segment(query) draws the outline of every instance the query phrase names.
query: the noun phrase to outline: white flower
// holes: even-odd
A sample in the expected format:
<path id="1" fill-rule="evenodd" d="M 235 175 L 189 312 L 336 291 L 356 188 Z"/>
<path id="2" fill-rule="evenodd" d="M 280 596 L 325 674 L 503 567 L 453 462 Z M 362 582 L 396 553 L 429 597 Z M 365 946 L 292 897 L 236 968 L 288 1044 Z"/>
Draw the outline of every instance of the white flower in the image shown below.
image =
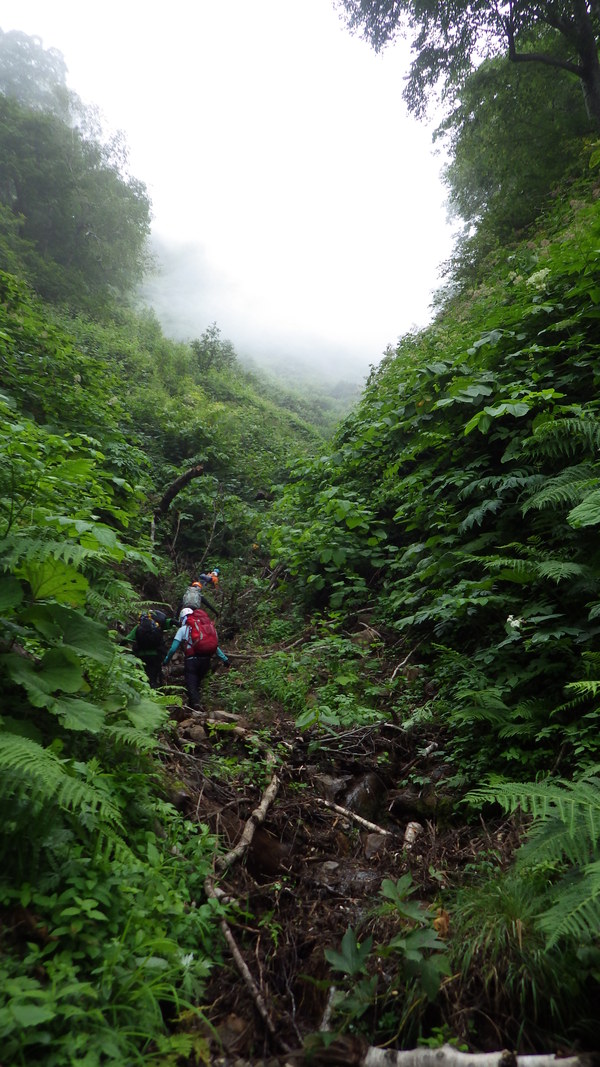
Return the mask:
<path id="1" fill-rule="evenodd" d="M 526 284 L 529 286 L 534 286 L 538 289 L 544 288 L 545 279 L 550 272 L 550 268 L 543 268 L 532 274 L 527 280 Z"/>
<path id="2" fill-rule="evenodd" d="M 514 629 L 520 629 L 521 625 L 523 624 L 524 620 L 523 618 L 519 618 L 509 614 L 506 621 L 508 626 Z"/>

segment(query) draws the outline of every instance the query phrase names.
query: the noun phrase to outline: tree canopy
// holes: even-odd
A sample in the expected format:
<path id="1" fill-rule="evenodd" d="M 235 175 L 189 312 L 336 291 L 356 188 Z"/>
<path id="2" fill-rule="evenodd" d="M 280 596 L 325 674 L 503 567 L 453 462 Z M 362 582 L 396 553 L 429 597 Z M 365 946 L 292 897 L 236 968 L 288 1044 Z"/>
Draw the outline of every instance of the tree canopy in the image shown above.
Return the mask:
<path id="1" fill-rule="evenodd" d="M 15 30 L 4 32 L 0 29 L 0 93 L 18 100 L 25 105 L 58 114 L 65 119 L 68 115 L 70 93 L 66 84 L 67 67 L 62 53 L 55 48 L 44 49 L 41 38 Z"/>
<path id="2" fill-rule="evenodd" d="M 150 228 L 150 202 L 145 185 L 127 172 L 127 150 L 121 135 L 103 138 L 96 114 L 65 88 L 65 62 L 56 50 L 44 50 L 39 40 L 20 33 L 0 34 L 0 241 L 5 263 L 24 274 L 41 295 L 52 300 L 63 299 L 75 307 L 98 308 L 117 295 L 121 300 L 138 283 L 147 265 L 146 246 Z"/>
<path id="3" fill-rule="evenodd" d="M 434 140 L 443 140 L 448 158 L 442 174 L 449 192 L 448 203 L 451 214 L 464 221 L 446 270 L 455 283 L 474 283 L 487 254 L 531 225 L 568 175 L 575 175 L 580 167 L 583 138 L 592 131 L 582 95 L 576 82 L 566 74 L 541 65 L 528 70 L 512 65 L 506 57 L 484 61 L 465 81 L 458 103 L 435 131 Z"/>
<path id="4" fill-rule="evenodd" d="M 543 4 L 524 0 L 459 2 L 440 3 L 436 0 L 336 0 L 351 30 L 358 32 L 378 51 L 401 33 L 411 33 L 413 58 L 404 95 L 410 109 L 419 115 L 425 110 L 428 94 L 440 87 L 444 96 L 451 98 L 480 60 L 504 54 L 517 63 L 537 63 L 566 71 L 580 79 L 589 114 L 596 126 L 600 129 L 600 65 L 598 57 L 598 43 L 600 32 L 600 6 L 596 0 L 552 0 Z M 537 37 L 541 31 L 546 31 L 567 48 L 567 55 L 560 55 L 553 49 L 538 50 Z"/>

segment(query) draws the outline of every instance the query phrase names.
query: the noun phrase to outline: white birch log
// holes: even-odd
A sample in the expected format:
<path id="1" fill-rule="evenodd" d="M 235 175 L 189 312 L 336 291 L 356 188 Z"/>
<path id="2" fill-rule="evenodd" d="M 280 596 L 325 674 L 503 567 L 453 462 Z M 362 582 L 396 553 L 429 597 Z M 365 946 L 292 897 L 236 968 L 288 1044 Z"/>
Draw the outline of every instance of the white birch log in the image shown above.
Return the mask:
<path id="1" fill-rule="evenodd" d="M 395 1051 L 369 1047 L 362 1062 L 362 1067 L 585 1067 L 590 1061 L 585 1054 L 578 1056 L 558 1057 L 552 1054 L 518 1055 L 509 1051 L 489 1053 L 465 1053 L 449 1045 L 445 1045 L 437 1049 L 422 1048 L 406 1051 Z"/>

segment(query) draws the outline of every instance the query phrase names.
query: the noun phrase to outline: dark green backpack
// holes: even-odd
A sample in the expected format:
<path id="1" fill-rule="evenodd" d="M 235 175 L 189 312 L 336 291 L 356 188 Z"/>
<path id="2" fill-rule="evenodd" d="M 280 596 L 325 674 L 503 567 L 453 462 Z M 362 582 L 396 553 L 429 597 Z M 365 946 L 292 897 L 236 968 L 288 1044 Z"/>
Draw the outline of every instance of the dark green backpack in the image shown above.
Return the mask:
<path id="1" fill-rule="evenodd" d="M 167 615 L 163 612 L 157 609 L 152 609 L 139 615 L 135 639 L 137 647 L 142 650 L 154 650 L 160 647 L 163 639 L 163 634 L 164 626 L 167 620 Z"/>

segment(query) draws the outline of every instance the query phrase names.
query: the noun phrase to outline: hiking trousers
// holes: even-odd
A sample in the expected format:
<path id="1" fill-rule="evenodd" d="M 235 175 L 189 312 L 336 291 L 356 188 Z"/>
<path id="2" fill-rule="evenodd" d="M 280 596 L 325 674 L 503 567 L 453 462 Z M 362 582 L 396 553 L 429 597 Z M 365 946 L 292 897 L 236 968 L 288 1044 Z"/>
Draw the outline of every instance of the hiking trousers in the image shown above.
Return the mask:
<path id="1" fill-rule="evenodd" d="M 144 666 L 148 679 L 150 685 L 153 689 L 159 687 L 162 683 L 162 661 L 164 654 L 164 648 L 159 650 L 150 652 L 139 651 L 138 655 Z"/>
<path id="2" fill-rule="evenodd" d="M 209 670 L 211 661 L 211 655 L 193 655 L 184 657 L 184 680 L 188 696 L 188 702 L 190 707 L 194 709 L 198 709 L 200 705 L 200 683 Z"/>

